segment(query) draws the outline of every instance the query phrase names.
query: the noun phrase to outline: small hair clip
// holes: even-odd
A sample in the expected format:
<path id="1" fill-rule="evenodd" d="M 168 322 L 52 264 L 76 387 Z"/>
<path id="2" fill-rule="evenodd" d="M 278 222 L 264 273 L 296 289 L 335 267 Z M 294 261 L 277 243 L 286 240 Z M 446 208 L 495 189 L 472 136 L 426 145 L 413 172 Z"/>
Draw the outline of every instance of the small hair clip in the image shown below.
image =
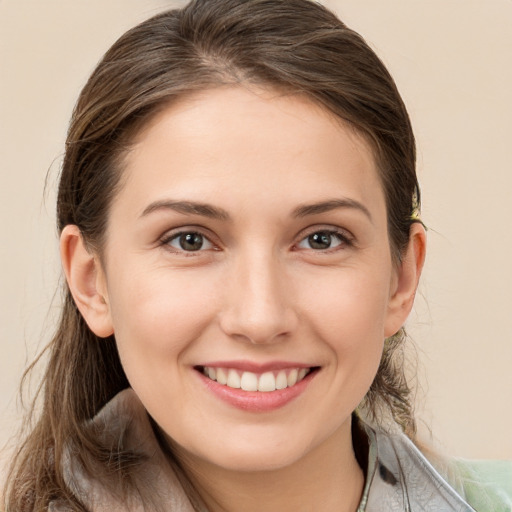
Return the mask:
<path id="1" fill-rule="evenodd" d="M 418 201 L 418 196 L 417 191 L 415 191 L 412 198 L 412 212 L 410 218 L 413 221 L 417 221 L 421 222 L 421 212 L 420 207 Z"/>

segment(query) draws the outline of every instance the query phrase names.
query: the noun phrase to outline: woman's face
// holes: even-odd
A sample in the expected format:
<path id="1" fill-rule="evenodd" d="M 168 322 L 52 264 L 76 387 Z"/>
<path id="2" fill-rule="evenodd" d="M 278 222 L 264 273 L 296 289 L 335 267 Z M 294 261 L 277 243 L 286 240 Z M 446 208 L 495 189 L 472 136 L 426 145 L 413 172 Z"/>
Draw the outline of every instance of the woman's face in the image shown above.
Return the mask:
<path id="1" fill-rule="evenodd" d="M 394 334 L 404 320 L 393 304 L 400 277 L 392 262 L 387 229 L 385 199 L 371 150 L 361 137 L 305 98 L 266 91 L 226 87 L 202 92 L 168 107 L 142 132 L 126 158 L 123 185 L 111 207 L 100 287 L 105 297 L 121 360 L 130 384 L 159 426 L 180 448 L 198 458 L 229 469 L 269 469 L 288 465 L 328 442 L 339 431 L 349 434 L 350 416 L 367 391 L 377 371 L 385 337 Z"/>

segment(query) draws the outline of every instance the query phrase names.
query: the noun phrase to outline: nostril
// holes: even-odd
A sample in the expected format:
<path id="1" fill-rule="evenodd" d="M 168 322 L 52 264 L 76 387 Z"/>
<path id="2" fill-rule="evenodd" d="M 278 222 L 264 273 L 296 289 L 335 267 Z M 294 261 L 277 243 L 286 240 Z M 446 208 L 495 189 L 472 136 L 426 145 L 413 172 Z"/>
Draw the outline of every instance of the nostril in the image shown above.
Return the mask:
<path id="1" fill-rule="evenodd" d="M 226 312 L 221 320 L 221 329 L 229 336 L 240 341 L 244 341 L 256 344 L 263 344 L 281 342 L 290 337 L 296 328 L 297 322 L 292 311 L 282 311 L 268 312 L 268 314 L 259 314 L 255 311 L 244 313 Z"/>

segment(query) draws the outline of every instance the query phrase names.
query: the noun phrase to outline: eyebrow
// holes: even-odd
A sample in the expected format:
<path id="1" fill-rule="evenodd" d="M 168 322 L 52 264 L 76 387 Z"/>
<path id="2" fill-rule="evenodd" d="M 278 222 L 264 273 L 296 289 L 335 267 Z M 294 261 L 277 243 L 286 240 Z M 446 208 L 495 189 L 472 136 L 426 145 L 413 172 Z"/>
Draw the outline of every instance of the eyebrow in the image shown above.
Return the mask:
<path id="1" fill-rule="evenodd" d="M 155 201 L 145 208 L 141 215 L 143 217 L 160 210 L 172 210 L 182 214 L 197 215 L 219 220 L 229 220 L 230 216 L 226 211 L 220 208 L 204 203 L 189 201 L 159 200 L 161 201 Z"/>
<path id="2" fill-rule="evenodd" d="M 337 199 L 332 199 L 311 204 L 302 205 L 296 208 L 293 212 L 293 216 L 299 218 L 306 217 L 306 216 L 319 214 L 331 211 L 339 208 L 346 209 L 353 209 L 361 211 L 373 224 L 372 217 L 368 209 L 361 203 L 355 200 L 347 198 L 341 198 Z"/>
<path id="3" fill-rule="evenodd" d="M 171 210 L 179 213 L 191 215 L 198 215 L 219 220 L 229 220 L 230 216 L 226 211 L 218 207 L 205 203 L 190 201 L 159 200 L 152 203 L 145 208 L 141 215 L 143 217 L 160 210 Z M 373 219 L 369 211 L 363 204 L 355 200 L 347 198 L 337 198 L 310 204 L 301 205 L 293 210 L 292 216 L 298 218 L 325 213 L 339 208 L 354 209 L 361 211 L 373 223 Z"/>

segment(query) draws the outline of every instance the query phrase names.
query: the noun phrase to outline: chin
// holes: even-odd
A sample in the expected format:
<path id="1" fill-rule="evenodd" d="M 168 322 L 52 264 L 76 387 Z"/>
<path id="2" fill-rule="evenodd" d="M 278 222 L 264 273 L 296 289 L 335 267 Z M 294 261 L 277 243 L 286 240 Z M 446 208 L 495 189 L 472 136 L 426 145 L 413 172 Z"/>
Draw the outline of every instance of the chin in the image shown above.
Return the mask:
<path id="1" fill-rule="evenodd" d="M 228 471 L 247 472 L 267 472 L 276 471 L 292 465 L 296 462 L 301 459 L 304 454 L 300 453 L 281 450 L 265 450 L 253 448 L 251 451 L 239 451 L 225 454 L 221 457 L 216 457 L 211 462 L 220 467 Z"/>
<path id="2" fill-rule="evenodd" d="M 180 446 L 171 441 L 171 447 L 177 457 L 189 465 L 195 466 L 203 464 L 212 465 L 227 471 L 244 472 L 267 472 L 279 470 L 292 465 L 304 457 L 309 452 L 310 442 L 298 439 L 293 439 L 289 436 L 255 435 L 241 437 L 240 435 L 233 434 L 226 437 L 227 442 L 223 443 L 212 437 L 213 444 L 197 446 Z"/>

